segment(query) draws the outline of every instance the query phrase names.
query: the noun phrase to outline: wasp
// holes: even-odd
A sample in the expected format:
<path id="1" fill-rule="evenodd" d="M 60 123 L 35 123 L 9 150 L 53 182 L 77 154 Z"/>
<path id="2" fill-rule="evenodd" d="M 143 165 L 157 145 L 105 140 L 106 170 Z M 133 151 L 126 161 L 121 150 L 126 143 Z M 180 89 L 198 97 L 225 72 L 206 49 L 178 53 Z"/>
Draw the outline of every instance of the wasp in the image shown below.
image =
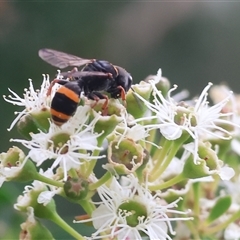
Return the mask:
<path id="1" fill-rule="evenodd" d="M 53 121 L 56 125 L 60 126 L 69 120 L 69 118 L 74 115 L 80 100 L 80 96 L 82 92 L 89 99 L 95 100 L 96 102 L 100 99 L 105 99 L 102 109 L 105 111 L 108 105 L 108 96 L 103 93 L 104 92 L 109 93 L 111 98 L 121 98 L 124 102 L 126 99 L 126 93 L 130 88 L 132 84 L 132 77 L 124 68 L 114 65 L 107 61 L 94 59 L 85 59 L 66 53 L 50 49 L 39 49 L 39 55 L 43 60 L 52 65 L 61 69 L 68 67 L 74 67 L 72 71 L 61 73 L 62 79 L 54 79 L 49 87 L 47 95 L 51 95 L 51 90 L 55 83 L 62 85 L 56 92 L 52 100 L 50 112 Z M 81 71 L 78 71 L 77 67 L 82 67 Z"/>

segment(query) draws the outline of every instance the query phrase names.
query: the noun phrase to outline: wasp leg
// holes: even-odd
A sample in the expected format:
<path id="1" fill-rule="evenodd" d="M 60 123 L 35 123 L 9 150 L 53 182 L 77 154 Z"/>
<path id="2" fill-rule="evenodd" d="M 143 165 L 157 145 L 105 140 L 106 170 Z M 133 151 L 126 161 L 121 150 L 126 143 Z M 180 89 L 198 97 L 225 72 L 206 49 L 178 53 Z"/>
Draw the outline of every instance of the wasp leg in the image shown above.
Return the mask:
<path id="1" fill-rule="evenodd" d="M 103 113 L 102 112 L 103 116 L 106 116 L 107 115 L 108 101 L 109 100 L 108 96 L 102 94 L 98 92 L 92 92 L 90 93 L 86 96 L 90 99 L 95 101 L 95 103 L 90 107 L 94 108 L 97 104 L 100 99 L 105 99 L 105 101 L 102 107 Z"/>
<path id="2" fill-rule="evenodd" d="M 70 82 L 68 80 L 54 79 L 51 83 L 49 87 L 47 92 L 47 96 L 51 95 L 51 93 L 53 86 L 57 83 L 61 85 L 65 85 L 65 84 Z"/>
<path id="3" fill-rule="evenodd" d="M 79 72 L 77 67 L 74 67 L 71 71 L 65 72 L 61 72 L 60 75 L 62 78 L 67 79 L 68 77 L 69 81 L 73 81 L 74 79 L 73 74 L 78 73 Z"/>
<path id="4" fill-rule="evenodd" d="M 126 93 L 123 87 L 121 86 L 116 87 L 120 90 L 121 98 L 125 107 L 126 107 Z"/>

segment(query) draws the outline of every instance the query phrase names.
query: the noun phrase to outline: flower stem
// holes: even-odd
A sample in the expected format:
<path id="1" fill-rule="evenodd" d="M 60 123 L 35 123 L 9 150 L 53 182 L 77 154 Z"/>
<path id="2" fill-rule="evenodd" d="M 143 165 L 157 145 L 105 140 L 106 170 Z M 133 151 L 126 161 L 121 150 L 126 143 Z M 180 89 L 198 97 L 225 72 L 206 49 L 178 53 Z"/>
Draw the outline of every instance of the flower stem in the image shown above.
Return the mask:
<path id="1" fill-rule="evenodd" d="M 53 213 L 51 217 L 51 220 L 67 232 L 76 239 L 80 240 L 84 240 L 85 238 L 70 226 L 56 213 Z"/>
<path id="2" fill-rule="evenodd" d="M 183 181 L 185 179 L 184 175 L 180 174 L 178 175 L 177 175 L 173 178 L 168 181 L 165 182 L 160 184 L 149 186 L 149 189 L 152 191 L 161 190 L 172 186 L 179 182 Z"/>
<path id="3" fill-rule="evenodd" d="M 231 223 L 237 220 L 238 218 L 239 220 L 240 214 L 240 210 L 236 212 L 232 215 L 231 216 L 228 220 L 221 223 L 212 227 L 211 227 L 204 229 L 204 233 L 207 234 L 211 234 L 219 232 L 224 229 Z"/>
<path id="4" fill-rule="evenodd" d="M 93 159 L 89 162 L 89 163 L 87 168 L 84 174 L 85 179 L 86 178 L 89 177 L 91 173 L 92 173 L 95 166 L 97 162 L 97 160 Z"/>
<path id="5" fill-rule="evenodd" d="M 190 221 L 186 221 L 186 224 L 191 232 L 191 233 L 193 237 L 193 238 L 190 239 L 201 239 L 199 234 L 198 229 L 195 224 L 194 222 Z"/>
<path id="6" fill-rule="evenodd" d="M 86 176 L 84 177 L 89 177 L 91 173 L 92 173 L 95 166 L 98 160 L 92 159 L 89 163 L 84 175 Z M 100 152 L 100 150 L 94 150 L 92 156 L 99 156 Z M 98 146 L 101 146 L 104 139 L 103 140 L 102 138 L 98 140 Z"/>
<path id="7" fill-rule="evenodd" d="M 64 183 L 62 182 L 56 181 L 52 179 L 46 177 L 42 175 L 37 172 L 36 172 L 34 177 L 36 178 L 34 179 L 45 183 L 51 185 L 58 187 L 63 187 L 64 185 Z"/>
<path id="8" fill-rule="evenodd" d="M 153 157 L 153 162 L 157 156 L 157 160 L 154 166 L 154 168 L 150 174 L 148 175 L 150 176 L 149 179 L 151 181 L 155 181 L 151 179 L 155 176 L 157 172 L 158 174 L 158 169 L 160 169 L 160 167 L 166 155 L 167 155 L 170 148 L 172 144 L 172 141 L 169 141 L 167 140 L 165 138 L 161 149 L 158 149 L 155 153 Z"/>
<path id="9" fill-rule="evenodd" d="M 164 138 L 160 140 L 162 141 L 160 142 L 163 142 L 162 147 L 160 150 L 160 154 L 161 153 L 159 157 L 157 152 L 159 151 L 154 152 L 156 153 L 153 155 L 157 157 L 155 158 L 160 158 L 160 162 L 162 163 L 164 161 L 165 157 L 169 152 L 171 148 L 173 142 L 168 140 Z"/>
<path id="10" fill-rule="evenodd" d="M 198 227 L 196 226 L 198 226 L 196 222 L 196 220 L 197 220 L 199 219 L 194 217 L 193 221 L 186 221 L 185 223 L 189 229 L 191 233 L 192 237 L 193 238 L 187 238 L 190 239 L 201 239 L 199 233 Z M 179 210 L 182 211 L 184 211 L 184 208 L 182 204 L 180 207 L 179 205 Z"/>
<path id="11" fill-rule="evenodd" d="M 73 168 L 69 170 L 69 175 L 73 178 L 78 178 L 79 177 L 76 171 L 76 169 L 73 169 Z"/>
<path id="12" fill-rule="evenodd" d="M 154 142 L 152 143 L 156 143 L 159 137 L 157 133 L 157 131 L 155 128 L 153 131 L 152 129 L 149 133 L 149 137 L 148 135 L 147 140 L 148 142 L 146 143 L 146 147 L 145 147 L 151 155 L 152 156 L 154 156 L 154 154 L 157 149 L 157 147 L 152 145 L 151 143 Z"/>
<path id="13" fill-rule="evenodd" d="M 194 184 L 193 182 L 193 187 L 194 203 L 193 210 L 195 214 L 195 216 L 199 216 L 200 214 L 199 199 L 200 201 L 200 184 L 199 182 L 195 182 Z"/>
<path id="14" fill-rule="evenodd" d="M 164 144 L 162 149 L 161 150 L 159 158 L 154 167 L 154 168 L 150 174 L 150 181 L 155 181 L 166 169 L 180 148 L 185 141 L 189 138 L 189 134 L 187 133 L 183 133 L 181 137 L 175 140 L 164 140 L 166 141 Z M 164 159 L 164 161 L 161 160 Z"/>
<path id="15" fill-rule="evenodd" d="M 88 215 L 91 215 L 94 209 L 95 210 L 96 208 L 94 204 L 88 200 L 80 200 L 79 203 Z"/>
<path id="16" fill-rule="evenodd" d="M 94 190 L 101 186 L 102 185 L 112 177 L 112 174 L 110 172 L 106 172 L 98 181 L 89 185 L 89 190 Z"/>

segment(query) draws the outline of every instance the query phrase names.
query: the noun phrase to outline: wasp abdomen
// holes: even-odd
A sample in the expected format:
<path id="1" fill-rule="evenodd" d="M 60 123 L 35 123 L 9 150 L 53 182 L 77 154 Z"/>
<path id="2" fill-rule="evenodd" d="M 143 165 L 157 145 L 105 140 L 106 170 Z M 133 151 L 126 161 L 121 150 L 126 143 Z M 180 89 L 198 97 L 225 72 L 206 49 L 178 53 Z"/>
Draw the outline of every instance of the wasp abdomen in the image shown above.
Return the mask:
<path id="1" fill-rule="evenodd" d="M 79 101 L 79 96 L 81 91 L 77 88 L 71 88 L 73 89 L 68 88 L 67 84 L 58 89 L 53 99 L 52 100 L 50 114 L 51 112 L 52 119 L 55 124 L 59 126 L 68 121 L 70 117 L 74 114 L 77 108 Z"/>

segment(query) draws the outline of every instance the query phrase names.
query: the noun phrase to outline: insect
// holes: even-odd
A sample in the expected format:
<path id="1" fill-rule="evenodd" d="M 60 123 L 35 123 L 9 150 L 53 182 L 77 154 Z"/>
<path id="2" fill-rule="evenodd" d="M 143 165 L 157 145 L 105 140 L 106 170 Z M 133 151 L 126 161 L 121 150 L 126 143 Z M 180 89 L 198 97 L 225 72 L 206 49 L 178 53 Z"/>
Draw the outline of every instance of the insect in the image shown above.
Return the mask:
<path id="1" fill-rule="evenodd" d="M 88 59 L 81 58 L 76 56 L 51 49 L 44 49 L 39 49 L 39 55 L 43 60 L 52 65 L 61 69 L 68 67 L 75 67 L 72 71 L 60 73 L 64 79 L 55 79 L 52 81 L 47 94 L 50 95 L 52 87 L 56 83 L 62 85 L 55 94 L 52 100 L 51 107 L 51 113 L 52 119 L 55 124 L 60 126 L 68 120 L 76 111 L 80 98 L 82 91 L 87 98 L 97 101 L 100 99 L 105 99 L 102 109 L 105 112 L 108 105 L 108 96 L 103 94 L 104 91 L 110 94 L 110 98 L 121 98 L 124 102 L 126 98 L 126 93 L 130 88 L 132 84 L 132 77 L 126 70 L 121 67 L 114 65 L 109 62 L 104 60 Z M 83 66 L 80 72 L 76 67 L 80 67 Z"/>

